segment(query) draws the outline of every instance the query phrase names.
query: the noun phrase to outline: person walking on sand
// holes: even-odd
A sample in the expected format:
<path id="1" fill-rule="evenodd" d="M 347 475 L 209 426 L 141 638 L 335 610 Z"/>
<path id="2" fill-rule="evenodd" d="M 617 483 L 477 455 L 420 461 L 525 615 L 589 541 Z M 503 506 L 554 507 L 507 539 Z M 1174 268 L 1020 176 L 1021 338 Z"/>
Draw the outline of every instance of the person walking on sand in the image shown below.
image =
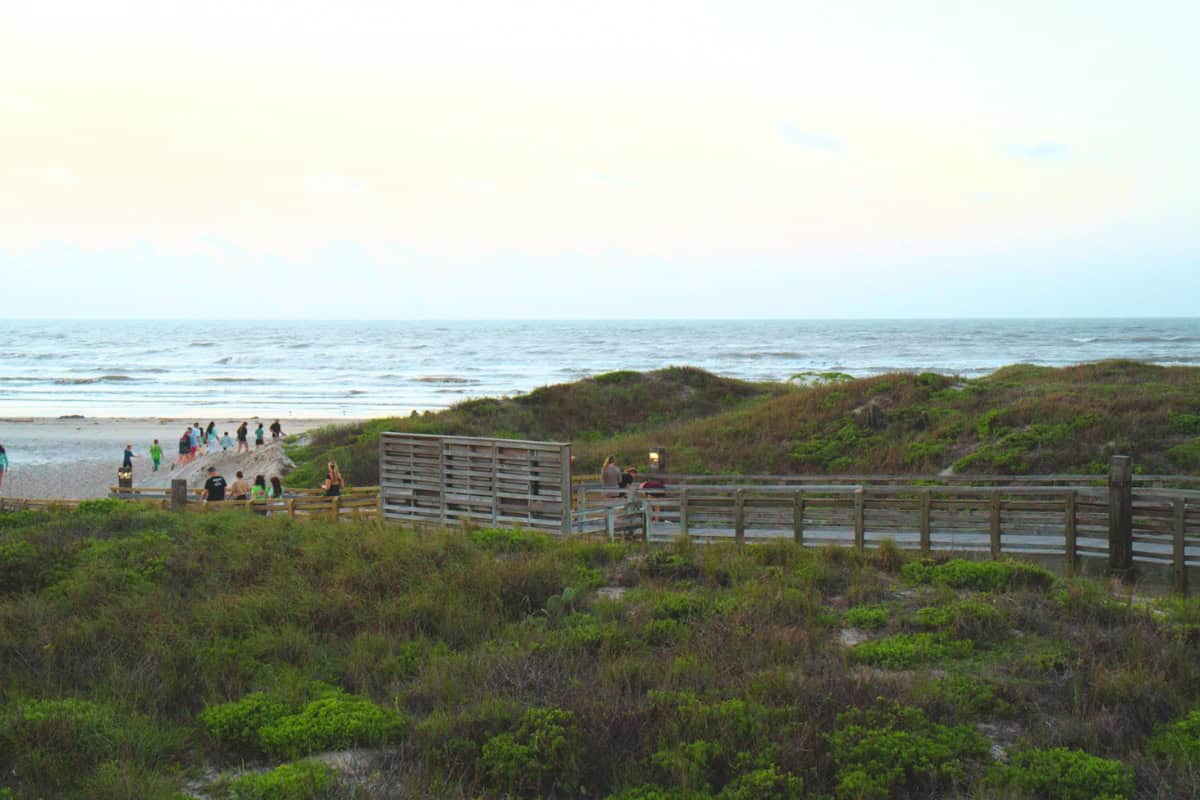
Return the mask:
<path id="1" fill-rule="evenodd" d="M 257 425 L 255 432 L 255 445 L 256 449 L 260 447 L 264 444 L 264 427 L 261 421 Z"/>
<path id="2" fill-rule="evenodd" d="M 283 435 L 282 427 L 279 419 L 275 419 L 269 429 L 273 440 L 279 440 Z"/>
<path id="3" fill-rule="evenodd" d="M 228 431 L 225 431 L 220 440 L 220 444 L 223 452 L 227 451 L 234 447 L 234 443 Z"/>
<path id="4" fill-rule="evenodd" d="M 226 488 L 226 483 L 224 478 L 218 474 L 215 466 L 209 466 L 207 469 L 207 477 L 204 488 L 202 492 L 202 497 L 205 502 L 219 502 L 225 500 Z"/>
<path id="5" fill-rule="evenodd" d="M 0 444 L 0 488 L 2 488 L 4 478 L 9 468 L 7 455 L 4 447 Z"/>
<path id="6" fill-rule="evenodd" d="M 344 484 L 344 480 L 335 462 L 329 462 L 326 480 L 324 482 L 321 487 L 324 491 L 326 497 L 340 496 Z"/>
<path id="7" fill-rule="evenodd" d="M 198 455 L 200 447 L 201 429 L 198 422 L 189 428 L 190 448 L 190 454 L 192 460 Z"/>
<path id="8" fill-rule="evenodd" d="M 604 491 L 605 497 L 613 498 L 621 496 L 619 492 L 621 475 L 621 471 L 617 464 L 615 455 L 610 455 L 605 461 L 601 470 L 601 487 Z"/>
<path id="9" fill-rule="evenodd" d="M 185 465 L 189 460 L 190 446 L 189 428 L 189 432 L 185 432 L 179 439 L 177 451 L 177 461 L 171 465 L 171 470 L 177 465 L 181 467 Z"/>
<path id="10" fill-rule="evenodd" d="M 240 453 L 244 451 L 250 453 L 248 442 L 248 425 L 244 420 L 236 430 L 237 442 L 236 452 Z"/>
<path id="11" fill-rule="evenodd" d="M 134 454 L 132 448 L 132 444 L 127 444 L 123 454 L 123 460 L 122 469 L 132 471 L 133 469 L 133 462 Z"/>
<path id="12" fill-rule="evenodd" d="M 251 489 L 249 484 L 244 478 L 243 471 L 239 470 L 236 473 L 236 480 L 230 485 L 229 490 L 233 500 L 245 500 L 249 499 Z"/>
<path id="13" fill-rule="evenodd" d="M 158 439 L 154 439 L 152 444 L 148 452 L 152 460 L 153 466 L 152 471 L 155 472 L 159 471 L 161 461 L 163 452 Z"/>

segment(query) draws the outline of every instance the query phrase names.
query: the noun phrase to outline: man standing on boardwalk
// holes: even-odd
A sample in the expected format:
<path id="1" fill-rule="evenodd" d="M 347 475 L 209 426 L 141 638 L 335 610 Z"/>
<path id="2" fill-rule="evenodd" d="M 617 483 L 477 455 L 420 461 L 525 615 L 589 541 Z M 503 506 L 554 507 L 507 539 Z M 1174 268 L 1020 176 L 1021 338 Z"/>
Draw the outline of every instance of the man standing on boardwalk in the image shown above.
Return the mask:
<path id="1" fill-rule="evenodd" d="M 208 477 L 206 481 L 202 494 L 203 499 L 207 502 L 219 502 L 225 500 L 226 484 L 225 479 L 217 473 L 216 467 L 210 466 L 207 470 Z"/>

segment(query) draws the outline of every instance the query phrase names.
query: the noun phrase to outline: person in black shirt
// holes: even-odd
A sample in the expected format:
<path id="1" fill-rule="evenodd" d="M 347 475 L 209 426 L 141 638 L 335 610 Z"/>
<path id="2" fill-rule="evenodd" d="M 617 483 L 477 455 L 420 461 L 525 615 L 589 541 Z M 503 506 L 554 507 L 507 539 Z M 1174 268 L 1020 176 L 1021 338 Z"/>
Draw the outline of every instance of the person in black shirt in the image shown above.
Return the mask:
<path id="1" fill-rule="evenodd" d="M 278 439 L 282 437 L 282 427 L 280 422 L 277 418 L 269 428 L 273 439 Z"/>
<path id="2" fill-rule="evenodd" d="M 215 467 L 210 466 L 207 471 L 208 477 L 205 483 L 203 494 L 204 499 L 209 502 L 216 502 L 225 500 L 226 482 L 222 476 L 218 474 Z"/>

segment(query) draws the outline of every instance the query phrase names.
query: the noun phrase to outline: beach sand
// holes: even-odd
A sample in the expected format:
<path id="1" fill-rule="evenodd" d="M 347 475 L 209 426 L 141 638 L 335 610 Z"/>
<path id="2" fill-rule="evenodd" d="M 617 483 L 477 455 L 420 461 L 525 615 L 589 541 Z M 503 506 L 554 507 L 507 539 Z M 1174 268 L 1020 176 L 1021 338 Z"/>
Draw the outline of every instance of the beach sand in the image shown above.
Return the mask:
<path id="1" fill-rule="evenodd" d="M 59 498 L 88 499 L 108 496 L 110 486 L 115 485 L 126 444 L 132 444 L 134 451 L 134 486 L 167 486 L 172 477 L 187 477 L 190 484 L 203 483 L 202 470 L 194 468 L 182 476 L 168 468 L 176 460 L 179 437 L 194 420 L 147 418 L 77 418 L 0 418 L 0 442 L 6 449 L 10 467 L 0 488 L 0 497 Z M 232 449 L 228 454 L 210 456 L 203 464 L 215 463 L 230 480 L 236 468 L 274 472 L 284 457 L 279 447 L 272 445 L 268 431 L 266 452 L 254 453 L 253 431 L 259 419 L 249 418 L 251 456 L 234 457 Z M 332 424 L 347 424 L 356 421 L 343 419 L 282 419 L 284 434 L 295 434 Z M 156 437 L 164 453 L 159 473 L 154 473 L 148 449 Z M 218 430 L 235 436 L 236 427 L 241 421 L 217 420 Z M 272 419 L 262 419 L 268 428 Z"/>

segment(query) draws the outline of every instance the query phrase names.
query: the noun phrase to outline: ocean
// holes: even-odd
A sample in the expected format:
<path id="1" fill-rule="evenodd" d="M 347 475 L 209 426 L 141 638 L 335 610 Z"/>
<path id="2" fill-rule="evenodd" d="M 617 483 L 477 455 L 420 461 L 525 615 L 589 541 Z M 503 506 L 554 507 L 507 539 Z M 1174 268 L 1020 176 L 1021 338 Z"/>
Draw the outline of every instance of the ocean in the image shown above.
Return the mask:
<path id="1" fill-rule="evenodd" d="M 0 417 L 228 417 L 359 418 L 441 409 L 467 398 L 508 395 L 618 369 L 647 370 L 673 365 L 696 366 L 721 375 L 752 380 L 784 380 L 801 371 L 842 371 L 858 377 L 894 371 L 932 371 L 974 378 L 1014 362 L 1060 366 L 1114 357 L 1174 365 L 1200 364 L 1200 318 L 1166 319 L 639 321 L 504 321 L 394 322 L 0 321 Z"/>

